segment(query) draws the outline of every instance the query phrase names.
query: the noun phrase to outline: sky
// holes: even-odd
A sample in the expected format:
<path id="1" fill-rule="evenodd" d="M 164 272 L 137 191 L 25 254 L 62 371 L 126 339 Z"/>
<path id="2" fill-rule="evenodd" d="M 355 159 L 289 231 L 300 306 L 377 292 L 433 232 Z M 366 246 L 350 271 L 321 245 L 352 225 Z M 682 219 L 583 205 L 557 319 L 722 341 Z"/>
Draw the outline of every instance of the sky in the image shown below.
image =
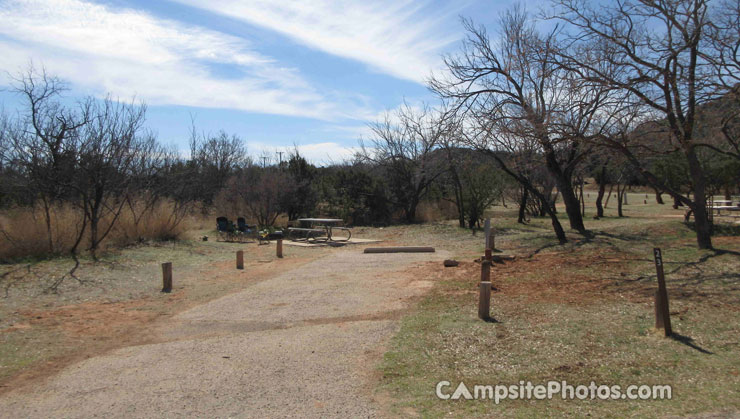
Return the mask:
<path id="1" fill-rule="evenodd" d="M 25 0 L 0 0 L 0 89 L 0 106 L 9 112 L 20 107 L 20 98 L 8 91 L 9 77 L 27 69 L 30 63 L 67 82 L 66 101 L 90 95 L 101 98 L 109 95 L 122 101 L 141 101 L 147 104 L 147 126 L 158 134 L 160 140 L 185 152 L 192 118 L 198 131 L 208 134 L 222 130 L 242 137 L 253 157 L 296 147 L 313 162 L 341 161 L 351 155 L 361 137 L 369 137 L 368 124 L 407 101 L 412 104 L 436 101 L 425 84 L 432 73 L 443 71 L 442 54 L 458 51 L 464 34 L 459 18 L 468 17 L 488 26 L 495 25 L 500 13 L 515 0 L 410 1 L 406 0 Z"/>

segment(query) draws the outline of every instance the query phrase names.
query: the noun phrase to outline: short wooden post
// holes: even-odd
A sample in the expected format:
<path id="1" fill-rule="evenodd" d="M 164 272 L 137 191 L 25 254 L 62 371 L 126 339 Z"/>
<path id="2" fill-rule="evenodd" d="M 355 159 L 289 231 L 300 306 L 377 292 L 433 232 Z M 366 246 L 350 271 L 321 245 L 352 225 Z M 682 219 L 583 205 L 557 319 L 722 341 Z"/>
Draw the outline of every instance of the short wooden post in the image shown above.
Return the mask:
<path id="1" fill-rule="evenodd" d="M 280 238 L 278 238 L 276 243 L 276 256 L 279 258 L 283 258 L 283 240 Z"/>
<path id="2" fill-rule="evenodd" d="M 491 286 L 491 282 L 481 282 L 479 286 L 480 290 L 479 305 L 478 315 L 480 319 L 485 320 L 490 320 L 490 304 Z"/>
<path id="3" fill-rule="evenodd" d="M 490 320 L 490 305 L 491 293 L 490 270 L 491 262 L 485 259 L 481 264 L 482 267 L 481 272 L 481 281 L 479 285 L 479 298 L 478 317 L 483 320 Z"/>
<path id="4" fill-rule="evenodd" d="M 490 282 L 490 278 L 491 262 L 490 260 L 484 259 L 481 263 L 481 282 Z"/>
<path id="5" fill-rule="evenodd" d="M 244 269 L 244 251 L 240 250 L 236 252 L 236 269 Z"/>
<path id="6" fill-rule="evenodd" d="M 484 222 L 485 247 L 485 249 L 490 249 L 492 248 L 490 240 L 491 226 L 491 222 L 490 218 L 486 218 Z"/>
<path id="7" fill-rule="evenodd" d="M 656 293 L 656 305 L 655 309 L 656 315 L 656 328 L 663 328 L 665 332 L 665 336 L 670 336 L 672 332 L 667 291 L 666 287 L 661 250 L 658 248 L 654 248 L 654 254 L 656 269 L 658 280 L 658 289 Z"/>
<path id="8" fill-rule="evenodd" d="M 170 293 L 172 289 L 172 262 L 165 262 L 167 263 L 162 263 L 163 287 L 162 292 Z"/>
<path id="9" fill-rule="evenodd" d="M 484 259 L 488 261 L 492 261 L 492 250 L 489 248 L 488 247 L 485 251 L 485 254 Z"/>

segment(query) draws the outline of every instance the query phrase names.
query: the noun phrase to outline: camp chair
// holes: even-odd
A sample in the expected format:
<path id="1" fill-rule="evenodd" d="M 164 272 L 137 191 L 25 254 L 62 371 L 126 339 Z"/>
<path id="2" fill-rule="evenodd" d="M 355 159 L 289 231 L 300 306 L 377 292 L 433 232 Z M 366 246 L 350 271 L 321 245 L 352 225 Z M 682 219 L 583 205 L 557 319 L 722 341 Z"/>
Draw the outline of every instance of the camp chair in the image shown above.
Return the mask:
<path id="1" fill-rule="evenodd" d="M 240 238 L 246 238 L 250 236 L 253 236 L 257 234 L 257 225 L 248 225 L 244 217 L 237 217 L 237 225 L 236 229 L 240 235 Z"/>
<path id="2" fill-rule="evenodd" d="M 235 228 L 232 222 L 231 222 L 225 217 L 221 216 L 216 218 L 217 224 L 217 229 L 220 239 L 224 241 L 229 241 L 233 239 L 235 235 Z"/>

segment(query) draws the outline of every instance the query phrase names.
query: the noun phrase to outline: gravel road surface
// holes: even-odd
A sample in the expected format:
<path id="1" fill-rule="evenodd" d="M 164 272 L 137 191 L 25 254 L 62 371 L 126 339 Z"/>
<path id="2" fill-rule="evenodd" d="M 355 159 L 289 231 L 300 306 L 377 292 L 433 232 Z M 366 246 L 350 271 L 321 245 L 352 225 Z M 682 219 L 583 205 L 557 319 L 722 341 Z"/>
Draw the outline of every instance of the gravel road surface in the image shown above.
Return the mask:
<path id="1" fill-rule="evenodd" d="M 0 395 L 0 416 L 5 417 L 318 417 L 376 417 L 384 415 L 383 404 L 375 399 L 373 373 L 388 340 L 396 333 L 399 319 L 412 300 L 430 287 L 431 283 L 411 277 L 408 269 L 432 260 L 440 261 L 447 256 L 444 251 L 430 254 L 362 254 L 360 249 L 338 249 L 327 256 L 271 279 L 256 282 L 243 290 L 181 313 L 157 326 L 157 343 L 123 348 L 70 366 L 46 381 Z"/>

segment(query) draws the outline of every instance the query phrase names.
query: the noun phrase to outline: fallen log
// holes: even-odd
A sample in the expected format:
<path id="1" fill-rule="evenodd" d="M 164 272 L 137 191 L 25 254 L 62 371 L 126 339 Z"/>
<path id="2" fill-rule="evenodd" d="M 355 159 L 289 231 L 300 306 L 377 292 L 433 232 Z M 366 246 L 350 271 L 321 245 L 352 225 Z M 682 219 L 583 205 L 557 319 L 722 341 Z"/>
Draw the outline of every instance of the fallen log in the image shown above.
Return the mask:
<path id="1" fill-rule="evenodd" d="M 435 249 L 432 247 L 378 247 L 376 248 L 365 248 L 363 253 L 416 253 L 435 252 Z"/>

